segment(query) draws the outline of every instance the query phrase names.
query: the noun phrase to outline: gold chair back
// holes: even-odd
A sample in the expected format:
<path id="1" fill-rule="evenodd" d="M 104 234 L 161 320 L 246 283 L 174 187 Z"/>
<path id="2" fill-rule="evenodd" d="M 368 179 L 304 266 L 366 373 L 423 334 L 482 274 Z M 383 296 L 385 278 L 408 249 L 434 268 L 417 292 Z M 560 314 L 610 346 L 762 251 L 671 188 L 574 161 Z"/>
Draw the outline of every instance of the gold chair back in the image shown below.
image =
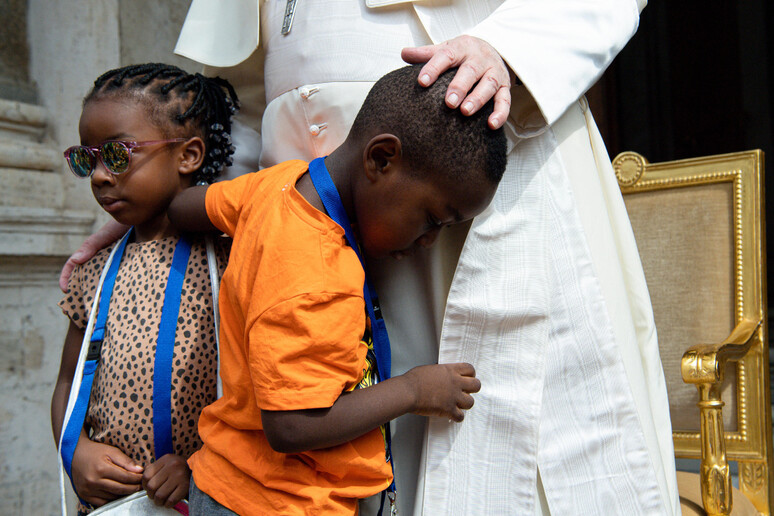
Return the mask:
<path id="1" fill-rule="evenodd" d="M 762 154 L 761 150 L 652 164 L 639 154 L 626 152 L 616 157 L 613 163 L 633 227 L 652 302 L 669 397 L 676 457 L 701 459 L 701 481 L 703 505 L 708 514 L 729 514 L 731 509 L 731 483 L 727 460 L 738 461 L 740 490 L 762 514 L 772 514 L 772 433 L 768 360 Z"/>

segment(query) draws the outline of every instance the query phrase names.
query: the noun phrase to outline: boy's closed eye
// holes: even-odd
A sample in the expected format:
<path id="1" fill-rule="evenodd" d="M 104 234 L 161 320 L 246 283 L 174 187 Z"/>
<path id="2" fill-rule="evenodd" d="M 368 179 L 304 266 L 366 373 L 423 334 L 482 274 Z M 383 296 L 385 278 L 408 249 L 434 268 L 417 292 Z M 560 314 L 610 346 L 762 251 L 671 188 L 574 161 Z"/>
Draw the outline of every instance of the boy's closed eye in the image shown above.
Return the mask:
<path id="1" fill-rule="evenodd" d="M 427 218 L 425 230 L 427 231 L 432 230 L 437 228 L 441 228 L 447 225 L 439 220 L 439 219 L 430 213 L 428 213 Z"/>

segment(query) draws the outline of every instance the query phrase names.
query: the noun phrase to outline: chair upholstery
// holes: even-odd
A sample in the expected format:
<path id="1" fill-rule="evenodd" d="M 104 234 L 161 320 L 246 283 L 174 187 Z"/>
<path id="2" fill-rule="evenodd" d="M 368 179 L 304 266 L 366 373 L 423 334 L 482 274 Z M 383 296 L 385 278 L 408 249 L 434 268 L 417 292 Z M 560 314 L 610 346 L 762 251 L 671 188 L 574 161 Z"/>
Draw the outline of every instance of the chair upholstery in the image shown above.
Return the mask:
<path id="1" fill-rule="evenodd" d="M 771 515 L 774 483 L 772 476 L 772 430 L 769 383 L 763 197 L 763 153 L 753 151 L 652 164 L 639 154 L 627 152 L 616 157 L 613 163 L 633 228 L 652 302 L 667 386 L 676 457 L 701 459 L 701 502 L 707 514 L 731 514 L 733 500 L 738 500 L 736 514 L 750 503 L 762 514 Z M 739 461 L 739 490 L 732 494 L 728 460 Z M 684 485 L 693 485 L 686 475 L 681 475 Z"/>

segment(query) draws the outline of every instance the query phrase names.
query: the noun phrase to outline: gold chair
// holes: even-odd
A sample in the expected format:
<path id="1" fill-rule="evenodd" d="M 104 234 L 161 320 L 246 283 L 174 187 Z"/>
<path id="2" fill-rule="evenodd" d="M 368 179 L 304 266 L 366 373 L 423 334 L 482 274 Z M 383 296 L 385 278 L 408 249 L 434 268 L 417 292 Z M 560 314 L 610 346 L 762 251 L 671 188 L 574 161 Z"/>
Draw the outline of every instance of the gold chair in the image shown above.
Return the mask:
<path id="1" fill-rule="evenodd" d="M 639 154 L 626 152 L 616 157 L 613 164 L 632 224 L 651 297 L 668 391 L 675 452 L 677 458 L 701 459 L 700 474 L 678 473 L 683 514 L 772 514 L 774 490 L 767 320 L 763 180 L 763 152 L 754 151 L 651 164 Z M 739 490 L 732 488 L 728 460 L 739 462 Z"/>

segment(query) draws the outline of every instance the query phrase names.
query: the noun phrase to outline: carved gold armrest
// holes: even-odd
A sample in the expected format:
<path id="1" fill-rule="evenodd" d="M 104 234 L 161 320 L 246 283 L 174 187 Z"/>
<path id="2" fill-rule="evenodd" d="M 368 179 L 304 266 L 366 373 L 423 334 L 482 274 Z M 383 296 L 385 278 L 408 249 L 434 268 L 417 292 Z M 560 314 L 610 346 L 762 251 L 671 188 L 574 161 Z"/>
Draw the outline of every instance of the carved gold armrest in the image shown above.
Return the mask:
<path id="1" fill-rule="evenodd" d="M 683 380 L 687 383 L 695 384 L 699 392 L 699 403 L 701 422 L 701 444 L 702 454 L 700 471 L 703 503 L 705 510 L 710 516 L 730 514 L 732 505 L 730 472 L 726 456 L 722 412 L 723 402 L 720 395 L 725 370 L 727 362 L 738 360 L 748 352 L 752 345 L 754 336 L 763 321 L 746 319 L 737 325 L 727 339 L 718 344 L 701 344 L 690 347 L 682 356 L 681 367 Z"/>

